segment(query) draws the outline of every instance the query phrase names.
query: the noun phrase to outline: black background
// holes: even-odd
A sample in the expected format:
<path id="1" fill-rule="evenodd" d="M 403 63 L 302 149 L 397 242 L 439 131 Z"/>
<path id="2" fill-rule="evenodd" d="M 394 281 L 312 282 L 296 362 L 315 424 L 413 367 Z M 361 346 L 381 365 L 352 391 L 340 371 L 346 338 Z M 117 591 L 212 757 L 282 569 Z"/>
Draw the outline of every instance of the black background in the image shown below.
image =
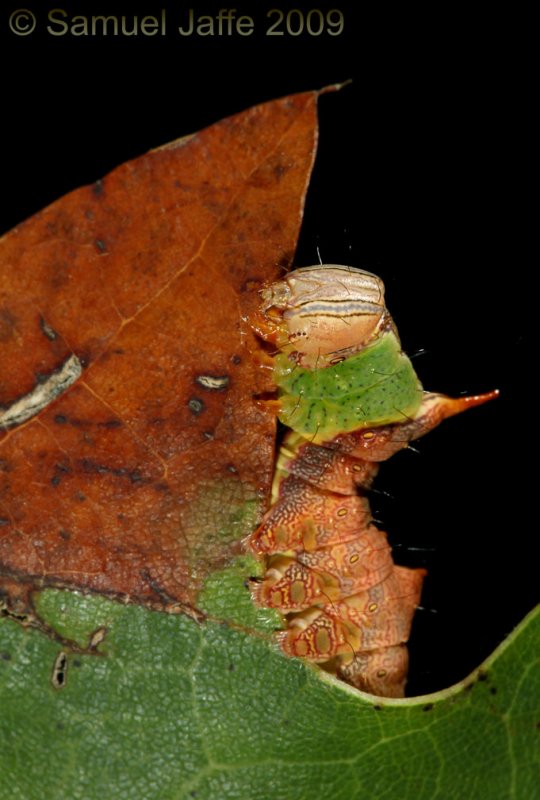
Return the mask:
<path id="1" fill-rule="evenodd" d="M 426 388 L 457 394 L 501 389 L 498 401 L 452 420 L 418 444 L 419 453 L 404 452 L 383 467 L 377 486 L 392 496 L 374 495 L 375 515 L 390 533 L 398 562 L 429 569 L 422 602 L 426 610 L 418 612 L 411 641 L 410 694 L 440 689 L 464 677 L 488 655 L 534 605 L 536 577 L 531 517 L 535 496 L 522 459 L 535 450 L 532 343 L 525 327 L 534 313 L 528 275 L 532 266 L 523 243 L 531 221 L 526 200 L 526 101 L 508 44 L 514 33 L 500 20 L 458 12 L 384 8 L 378 15 L 350 2 L 310 4 L 248 2 L 234 6 L 255 18 L 257 33 L 252 37 L 178 37 L 174 25 L 184 24 L 190 6 L 203 15 L 228 6 L 211 2 L 123 4 L 117 0 L 88 4 L 24 0 L 39 22 L 34 33 L 23 38 L 9 32 L 8 17 L 19 6 L 6 4 L 0 14 L 3 66 L 2 178 L 3 190 L 2 227 L 5 231 L 71 189 L 98 179 L 119 163 L 257 103 L 291 93 L 352 79 L 351 85 L 320 100 L 320 146 L 295 263 L 300 266 L 322 261 L 364 267 L 384 277 L 388 301 L 407 351 L 416 355 L 415 366 Z M 153 14 L 167 8 L 168 35 L 157 38 L 52 37 L 45 32 L 46 11 L 57 6 L 74 14 Z M 343 35 L 265 37 L 269 8 L 340 9 L 345 17 Z"/>

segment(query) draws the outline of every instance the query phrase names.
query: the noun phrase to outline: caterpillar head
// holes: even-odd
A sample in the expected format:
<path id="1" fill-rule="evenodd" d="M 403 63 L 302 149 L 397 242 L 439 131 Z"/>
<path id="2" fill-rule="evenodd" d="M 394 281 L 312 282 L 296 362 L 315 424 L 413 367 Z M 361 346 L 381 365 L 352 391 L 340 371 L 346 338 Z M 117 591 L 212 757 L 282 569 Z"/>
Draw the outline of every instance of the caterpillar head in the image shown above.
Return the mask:
<path id="1" fill-rule="evenodd" d="M 378 336 L 379 331 L 393 324 L 384 304 L 384 285 L 381 279 L 371 273 L 348 266 L 336 265 L 321 265 L 298 269 L 263 290 L 261 311 L 273 333 L 273 339 L 280 349 L 289 354 L 295 353 L 297 363 L 307 367 L 320 367 L 342 360 L 363 347 Z"/>

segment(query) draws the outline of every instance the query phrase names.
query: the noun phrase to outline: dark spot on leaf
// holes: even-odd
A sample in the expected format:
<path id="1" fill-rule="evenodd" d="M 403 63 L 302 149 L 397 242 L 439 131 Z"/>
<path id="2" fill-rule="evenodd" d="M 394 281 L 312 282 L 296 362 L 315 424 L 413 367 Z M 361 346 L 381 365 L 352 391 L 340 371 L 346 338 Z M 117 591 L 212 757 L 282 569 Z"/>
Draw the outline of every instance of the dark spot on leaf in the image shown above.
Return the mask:
<path id="1" fill-rule="evenodd" d="M 56 724 L 56 729 L 58 730 L 62 730 L 65 728 L 65 724 L 63 722 L 59 721 Z"/>
<path id="2" fill-rule="evenodd" d="M 72 663 L 72 666 L 78 668 L 82 666 L 82 662 L 78 659 L 74 659 Z"/>
<path id="3" fill-rule="evenodd" d="M 0 526 L 7 525 L 10 523 L 9 519 L 4 517 L 0 517 Z"/>
<path id="4" fill-rule="evenodd" d="M 66 416 L 61 414 L 57 414 L 54 418 L 54 422 L 58 424 L 66 424 L 68 420 Z"/>
<path id="5" fill-rule="evenodd" d="M 423 706 L 422 710 L 427 712 L 432 710 L 434 708 L 434 704 L 433 703 L 429 703 Z"/>
<path id="6" fill-rule="evenodd" d="M 162 491 L 164 492 L 169 491 L 169 487 L 168 483 L 164 482 L 161 482 L 154 484 L 154 488 L 158 491 Z"/>
<path id="7" fill-rule="evenodd" d="M 103 240 L 99 239 L 96 239 L 95 242 L 96 247 L 99 252 L 103 253 L 107 252 L 107 248 L 106 244 Z"/>
<path id="8" fill-rule="evenodd" d="M 235 354 L 231 358 L 232 363 L 235 365 L 239 365 L 242 361 L 241 357 L 240 356 Z"/>
<path id="9" fill-rule="evenodd" d="M 482 681 L 481 682 L 489 680 L 488 675 L 486 672 L 481 671 L 478 675 L 478 681 Z"/>
<path id="10" fill-rule="evenodd" d="M 40 316 L 40 327 L 43 334 L 51 341 L 55 341 L 58 337 L 57 332 L 48 324 L 44 318 Z"/>
<path id="11" fill-rule="evenodd" d="M 51 484 L 56 488 L 60 483 L 63 475 L 71 472 L 71 468 L 65 464 L 57 463 L 55 466 L 55 474 L 51 480 Z"/>
<path id="12" fill-rule="evenodd" d="M 231 672 L 235 671 L 235 667 L 234 663 L 229 663 L 229 664 L 228 668 L 230 672 Z"/>
<path id="13" fill-rule="evenodd" d="M 142 483 L 148 483 L 148 479 L 144 479 L 139 469 L 136 468 L 132 470 L 125 468 L 115 468 L 95 462 L 90 459 L 82 459 L 79 463 L 82 469 L 86 473 L 108 474 L 122 478 L 127 477 L 133 484 Z"/>
<path id="14" fill-rule="evenodd" d="M 381 705 L 375 704 L 377 705 L 373 705 L 372 707 L 374 711 L 381 711 L 383 707 Z"/>
<path id="15" fill-rule="evenodd" d="M 102 427 L 110 429 L 122 427 L 122 423 L 120 420 L 116 419 L 112 419 L 110 420 L 106 420 L 108 421 L 98 423 L 98 427 Z"/>
<path id="16" fill-rule="evenodd" d="M 59 535 L 64 541 L 68 541 L 72 538 L 70 532 L 65 530 L 66 529 L 60 529 L 59 531 Z"/>
<path id="17" fill-rule="evenodd" d="M 200 399 L 196 397 L 191 397 L 188 402 L 188 407 L 193 414 L 197 416 L 202 412 L 205 408 L 204 402 Z"/>
<path id="18" fill-rule="evenodd" d="M 53 666 L 53 670 L 51 678 L 53 686 L 58 689 L 63 688 L 65 685 L 67 677 L 67 654 L 61 651 L 56 658 Z"/>
<path id="19" fill-rule="evenodd" d="M 0 651 L 0 659 L 2 659 L 4 661 L 10 661 L 12 657 L 10 653 L 6 651 L 2 651 L 1 653 Z"/>
<path id="20" fill-rule="evenodd" d="M 7 309 L 2 309 L 0 312 L 0 342 L 6 342 L 13 337 L 15 329 L 16 320 L 12 313 Z"/>
<path id="21" fill-rule="evenodd" d="M 74 496 L 77 501 L 82 502 L 86 500 L 86 496 L 81 492 L 80 491 L 76 492 Z"/>
<path id="22" fill-rule="evenodd" d="M 208 391 L 222 391 L 227 389 L 230 380 L 228 375 L 220 375 L 206 374 L 204 375 L 199 375 L 195 377 L 195 382 L 204 389 Z"/>
<path id="23" fill-rule="evenodd" d="M 492 687 L 490 688 L 490 692 L 492 695 L 496 695 L 497 693 L 497 689 L 496 687 Z"/>

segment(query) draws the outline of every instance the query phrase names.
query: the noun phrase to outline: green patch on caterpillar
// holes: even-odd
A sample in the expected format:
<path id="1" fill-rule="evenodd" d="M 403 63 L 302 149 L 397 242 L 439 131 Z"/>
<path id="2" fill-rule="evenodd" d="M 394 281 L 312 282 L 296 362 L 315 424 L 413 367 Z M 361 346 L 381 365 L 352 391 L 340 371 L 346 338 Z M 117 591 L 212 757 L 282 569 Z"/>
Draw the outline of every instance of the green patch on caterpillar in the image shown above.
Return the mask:
<path id="1" fill-rule="evenodd" d="M 275 356 L 274 379 L 280 391 L 280 421 L 293 430 L 317 441 L 332 439 L 337 435 L 364 428 L 406 421 L 415 415 L 422 401 L 422 388 L 410 360 L 402 350 L 394 330 L 388 330 L 377 340 L 359 352 L 335 364 L 319 369 L 311 369 L 294 365 L 285 353 Z"/>

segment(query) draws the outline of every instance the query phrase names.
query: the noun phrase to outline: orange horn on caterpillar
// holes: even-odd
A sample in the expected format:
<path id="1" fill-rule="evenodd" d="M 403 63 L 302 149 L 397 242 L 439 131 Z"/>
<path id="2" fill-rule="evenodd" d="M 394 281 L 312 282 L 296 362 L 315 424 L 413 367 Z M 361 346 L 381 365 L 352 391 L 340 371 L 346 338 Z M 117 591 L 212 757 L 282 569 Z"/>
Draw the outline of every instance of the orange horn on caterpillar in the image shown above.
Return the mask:
<path id="1" fill-rule="evenodd" d="M 499 390 L 493 390 L 484 394 L 454 398 L 435 393 L 427 393 L 424 398 L 414 421 L 416 426 L 411 440 L 418 438 L 433 429 L 445 419 L 495 399 L 500 395 Z"/>
<path id="2" fill-rule="evenodd" d="M 436 393 L 425 393 L 417 412 L 412 417 L 401 422 L 379 427 L 361 429 L 351 433 L 338 435 L 329 444 L 322 443 L 326 446 L 337 447 L 343 453 L 355 458 L 370 462 L 378 462 L 386 460 L 399 451 L 407 447 L 409 443 L 423 436 L 435 428 L 444 420 L 497 398 L 500 390 L 494 390 L 486 394 L 454 398 Z"/>

